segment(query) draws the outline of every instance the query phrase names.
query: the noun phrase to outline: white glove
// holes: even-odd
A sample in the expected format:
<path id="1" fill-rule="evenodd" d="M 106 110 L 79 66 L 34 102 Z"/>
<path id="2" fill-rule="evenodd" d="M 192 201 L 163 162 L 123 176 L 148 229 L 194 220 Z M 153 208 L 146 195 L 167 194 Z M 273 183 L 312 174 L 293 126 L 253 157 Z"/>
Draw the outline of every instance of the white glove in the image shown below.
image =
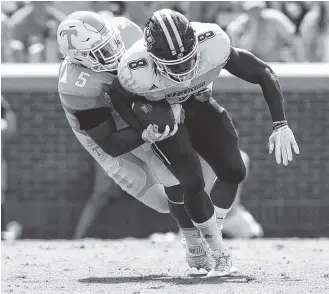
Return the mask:
<path id="1" fill-rule="evenodd" d="M 194 95 L 195 99 L 200 102 L 204 102 L 209 101 L 209 100 L 212 96 L 212 83 L 211 85 L 195 94 Z"/>
<path id="2" fill-rule="evenodd" d="M 176 133 L 178 129 L 178 126 L 179 125 L 175 124 L 173 129 L 170 133 L 170 128 L 167 124 L 163 133 L 160 133 L 158 130 L 158 126 L 153 124 L 151 124 L 143 131 L 142 136 L 142 138 L 143 140 L 152 144 L 156 142 L 161 141 L 172 136 Z"/>
<path id="3" fill-rule="evenodd" d="M 275 146 L 275 153 L 276 161 L 279 165 L 281 162 L 281 158 L 282 156 L 282 161 L 285 166 L 289 165 L 288 164 L 288 161 L 292 161 L 293 158 L 291 145 L 292 146 L 295 153 L 299 155 L 299 148 L 297 144 L 292 131 L 288 126 L 289 125 L 285 125 L 281 127 L 280 127 L 272 132 L 272 134 L 269 139 L 269 153 L 270 155 L 273 151 Z"/>

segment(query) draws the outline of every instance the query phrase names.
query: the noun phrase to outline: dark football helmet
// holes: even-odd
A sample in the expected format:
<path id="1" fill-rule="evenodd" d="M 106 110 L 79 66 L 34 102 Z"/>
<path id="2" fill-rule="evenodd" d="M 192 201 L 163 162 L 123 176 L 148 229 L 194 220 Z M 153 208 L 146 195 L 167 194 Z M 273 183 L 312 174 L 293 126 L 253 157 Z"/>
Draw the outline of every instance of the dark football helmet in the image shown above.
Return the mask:
<path id="1" fill-rule="evenodd" d="M 191 24 L 183 14 L 167 9 L 163 9 L 158 11 L 154 12 L 152 16 L 147 23 L 144 32 L 144 38 L 147 49 L 156 65 L 157 70 L 163 75 L 175 82 L 180 83 L 188 83 L 196 76 L 200 59 L 199 47 L 198 44 L 196 34 Z"/>

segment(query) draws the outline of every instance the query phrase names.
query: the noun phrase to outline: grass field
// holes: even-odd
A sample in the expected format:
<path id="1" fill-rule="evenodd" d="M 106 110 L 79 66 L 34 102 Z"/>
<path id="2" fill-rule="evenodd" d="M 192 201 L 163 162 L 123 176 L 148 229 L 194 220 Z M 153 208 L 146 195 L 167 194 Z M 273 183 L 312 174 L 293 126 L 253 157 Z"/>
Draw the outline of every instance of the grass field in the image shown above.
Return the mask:
<path id="1" fill-rule="evenodd" d="M 172 242 L 160 241 L 128 239 L 111 241 L 89 239 L 81 241 L 61 241 L 23 240 L 11 245 L 2 242 L 2 293 L 50 294 L 73 293 L 139 294 L 163 293 L 174 294 L 178 293 L 191 294 L 218 293 L 259 293 L 263 294 L 278 293 L 329 293 L 329 239 L 275 239 L 253 240 L 228 240 L 227 242 L 233 253 L 236 266 L 240 269 L 241 273 L 232 277 L 203 279 L 204 274 L 188 268 L 184 258 L 184 248 L 177 237 Z"/>

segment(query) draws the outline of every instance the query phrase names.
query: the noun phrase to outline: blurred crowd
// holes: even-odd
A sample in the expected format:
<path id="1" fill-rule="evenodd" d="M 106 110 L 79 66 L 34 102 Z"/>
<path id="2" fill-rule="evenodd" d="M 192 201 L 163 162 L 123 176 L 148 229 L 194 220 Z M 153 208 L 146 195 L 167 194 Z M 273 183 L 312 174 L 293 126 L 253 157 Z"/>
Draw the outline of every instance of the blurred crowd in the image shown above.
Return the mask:
<path id="1" fill-rule="evenodd" d="M 194 2 L 182 1 L 151 1 L 147 2 L 137 1 L 54 1 L 1 1 L 1 54 L 2 62 L 58 62 L 61 57 L 56 40 L 57 25 L 69 14 L 78 10 L 87 10 L 97 12 L 109 19 L 114 16 L 125 16 L 143 27 L 152 12 L 164 8 L 171 8 L 184 14 L 192 21 L 211 22 L 218 23 L 229 35 L 234 46 L 246 49 L 254 53 L 259 57 L 268 62 L 329 62 L 329 1 L 318 2 L 304 1 L 248 1 L 244 2 L 236 1 L 198 1 Z"/>

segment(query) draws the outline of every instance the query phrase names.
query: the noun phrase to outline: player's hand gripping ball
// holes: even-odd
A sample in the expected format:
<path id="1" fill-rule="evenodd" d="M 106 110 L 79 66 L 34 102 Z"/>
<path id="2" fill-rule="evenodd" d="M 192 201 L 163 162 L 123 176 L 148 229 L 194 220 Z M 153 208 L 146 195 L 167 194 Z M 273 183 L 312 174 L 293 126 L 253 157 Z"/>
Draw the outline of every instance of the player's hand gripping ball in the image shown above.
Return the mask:
<path id="1" fill-rule="evenodd" d="M 183 118 L 181 105 L 171 105 L 165 100 L 161 100 L 159 101 L 140 101 L 134 102 L 132 108 L 138 119 L 146 129 L 143 133 L 143 139 L 147 142 L 152 143 L 163 140 L 175 134 L 178 128 L 178 124 L 181 123 Z"/>

